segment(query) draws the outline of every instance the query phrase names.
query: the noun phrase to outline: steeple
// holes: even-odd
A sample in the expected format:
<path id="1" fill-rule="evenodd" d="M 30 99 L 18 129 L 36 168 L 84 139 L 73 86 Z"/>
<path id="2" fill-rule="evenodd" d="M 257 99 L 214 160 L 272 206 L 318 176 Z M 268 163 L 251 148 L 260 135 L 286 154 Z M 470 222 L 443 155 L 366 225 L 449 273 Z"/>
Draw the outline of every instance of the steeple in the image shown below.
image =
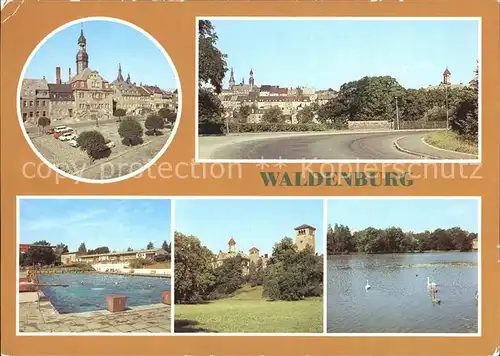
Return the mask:
<path id="1" fill-rule="evenodd" d="M 127 77 L 126 82 L 130 84 L 131 82 L 130 73 L 128 73 Z"/>
<path id="2" fill-rule="evenodd" d="M 230 76 L 229 81 L 229 89 L 233 89 L 232 88 L 236 83 L 235 84 L 234 73 L 233 68 L 231 68 Z"/>
<path id="3" fill-rule="evenodd" d="M 117 76 L 116 81 L 119 82 L 123 82 L 124 80 L 122 74 L 121 63 L 119 63 L 118 73 Z"/>
<path id="4" fill-rule="evenodd" d="M 249 75 L 250 73 L 249 84 L 251 88 L 255 85 L 254 84 L 253 69 L 251 69 Z"/>
<path id="5" fill-rule="evenodd" d="M 79 35 L 78 42 L 79 50 L 76 56 L 76 62 L 77 74 L 81 73 L 84 69 L 88 68 L 88 55 L 86 51 L 86 39 L 83 32 L 83 24 L 82 26 L 80 36 Z"/>
<path id="6" fill-rule="evenodd" d="M 233 237 L 232 236 L 228 243 L 229 247 L 229 252 L 235 252 L 235 247 L 236 243 Z"/>
<path id="7" fill-rule="evenodd" d="M 451 84 L 451 73 L 448 68 L 447 66 L 445 70 L 443 73 L 443 79 L 442 84 L 446 84 L 447 85 Z"/>

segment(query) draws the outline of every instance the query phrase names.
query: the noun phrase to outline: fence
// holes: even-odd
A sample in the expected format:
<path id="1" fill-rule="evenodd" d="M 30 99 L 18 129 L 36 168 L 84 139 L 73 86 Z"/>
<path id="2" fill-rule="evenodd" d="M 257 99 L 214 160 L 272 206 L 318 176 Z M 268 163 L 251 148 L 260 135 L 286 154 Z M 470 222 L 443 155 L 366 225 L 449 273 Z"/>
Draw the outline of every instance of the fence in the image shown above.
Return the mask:
<path id="1" fill-rule="evenodd" d="M 400 121 L 399 124 L 399 130 L 416 129 L 446 129 L 447 127 L 447 122 L 445 121 Z"/>

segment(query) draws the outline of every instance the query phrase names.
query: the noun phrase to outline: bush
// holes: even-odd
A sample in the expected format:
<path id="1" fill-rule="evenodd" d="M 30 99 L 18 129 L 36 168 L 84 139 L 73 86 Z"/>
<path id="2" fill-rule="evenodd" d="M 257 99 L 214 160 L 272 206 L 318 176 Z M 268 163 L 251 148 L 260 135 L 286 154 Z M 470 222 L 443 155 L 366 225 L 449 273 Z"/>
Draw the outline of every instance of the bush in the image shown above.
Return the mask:
<path id="1" fill-rule="evenodd" d="M 49 118 L 45 117 L 40 117 L 38 120 L 38 125 L 45 129 L 45 127 L 50 125 L 51 124 L 51 120 Z"/>
<path id="2" fill-rule="evenodd" d="M 126 115 L 126 111 L 123 109 L 119 108 L 117 109 L 113 112 L 113 116 L 117 117 L 119 122 L 121 122 L 121 118 Z"/>
<path id="3" fill-rule="evenodd" d="M 243 259 L 239 256 L 229 258 L 223 261 L 222 265 L 216 268 L 214 272 L 215 276 L 215 284 L 214 289 L 210 296 L 210 299 L 216 299 L 229 296 L 240 288 L 241 288 L 245 281 L 242 270 L 243 264 Z"/>
<path id="4" fill-rule="evenodd" d="M 158 115 L 169 123 L 171 124 L 175 123 L 177 117 L 177 113 L 169 108 L 162 108 L 158 111 Z"/>
<path id="5" fill-rule="evenodd" d="M 440 107 L 435 106 L 426 111 L 424 114 L 423 120 L 426 121 L 446 121 L 447 119 L 446 108 Z M 448 115 L 451 116 L 451 114 L 449 111 Z"/>
<path id="6" fill-rule="evenodd" d="M 152 265 L 154 262 L 148 259 L 140 258 L 132 260 L 131 260 L 129 264 L 129 267 L 135 269 L 139 268 L 143 268 L 145 266 Z"/>
<path id="7" fill-rule="evenodd" d="M 120 124 L 118 130 L 119 135 L 122 139 L 122 143 L 128 146 L 133 146 L 138 144 L 142 144 L 143 129 L 140 123 L 136 119 L 132 118 L 125 118 Z"/>
<path id="8" fill-rule="evenodd" d="M 201 121 L 199 122 L 198 133 L 200 135 L 224 135 L 226 130 L 226 126 L 224 122 L 220 121 L 217 121 L 217 122 L 205 120 L 206 121 Z"/>
<path id="9" fill-rule="evenodd" d="M 310 123 L 304 124 L 270 123 L 230 123 L 229 128 L 229 133 L 241 133 L 264 132 L 294 132 L 317 131 L 324 131 L 328 129 L 328 126 L 323 124 Z"/>
<path id="10" fill-rule="evenodd" d="M 109 156 L 111 152 L 110 148 L 106 146 L 105 137 L 98 131 L 95 130 L 91 131 L 87 131 L 83 132 L 78 136 L 77 141 L 81 150 L 86 151 L 89 157 L 93 160 L 104 158 Z"/>

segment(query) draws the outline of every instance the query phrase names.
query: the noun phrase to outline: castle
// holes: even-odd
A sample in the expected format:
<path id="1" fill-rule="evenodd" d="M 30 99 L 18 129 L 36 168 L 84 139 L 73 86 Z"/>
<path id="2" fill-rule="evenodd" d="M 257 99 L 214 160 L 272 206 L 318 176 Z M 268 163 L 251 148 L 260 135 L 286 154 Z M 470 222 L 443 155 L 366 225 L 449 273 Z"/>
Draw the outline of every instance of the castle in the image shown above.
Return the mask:
<path id="1" fill-rule="evenodd" d="M 247 254 L 242 251 L 236 251 L 236 242 L 232 236 L 228 242 L 228 251 L 224 253 L 221 249 L 215 258 L 214 267 L 221 266 L 226 259 L 236 257 L 238 256 L 242 258 L 242 267 L 243 275 L 248 275 L 251 263 L 257 264 L 261 259 L 263 268 L 265 268 L 269 259 L 268 254 L 260 255 L 260 250 L 255 247 L 250 248 Z M 306 224 L 304 224 L 295 228 L 296 233 L 295 242 L 298 251 L 302 251 L 308 246 L 312 247 L 312 248 L 315 253 L 315 234 L 316 228 Z"/>
<path id="2" fill-rule="evenodd" d="M 92 120 L 96 118 L 102 119 L 111 118 L 116 109 L 124 109 L 127 114 L 141 114 L 148 111 L 156 111 L 164 107 L 177 111 L 177 94 L 163 90 L 156 86 L 137 84 L 132 82 L 129 73 L 126 80 L 122 74 L 121 64 L 118 65 L 118 73 L 116 79 L 111 83 L 102 77 L 97 70 L 92 70 L 89 66 L 89 55 L 87 51 L 87 42 L 82 29 L 77 42 L 79 48 L 76 57 L 76 75 L 72 75 L 71 68 L 69 68 L 67 81 L 61 80 L 61 67 L 56 67 L 56 83 L 48 83 L 45 76 L 41 79 L 22 79 L 20 105 L 23 122 L 36 125 L 39 117 L 49 117 L 51 121 L 62 120 L 73 122 Z"/>

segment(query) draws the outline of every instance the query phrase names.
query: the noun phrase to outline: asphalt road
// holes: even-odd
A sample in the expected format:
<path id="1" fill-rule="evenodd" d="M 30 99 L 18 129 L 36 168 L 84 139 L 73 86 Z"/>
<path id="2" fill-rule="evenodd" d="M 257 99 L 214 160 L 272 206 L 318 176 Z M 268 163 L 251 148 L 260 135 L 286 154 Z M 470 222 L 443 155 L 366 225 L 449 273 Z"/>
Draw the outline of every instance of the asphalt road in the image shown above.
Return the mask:
<path id="1" fill-rule="evenodd" d="M 230 139 L 226 137 L 210 138 L 212 142 L 200 137 L 200 158 L 217 159 L 366 159 L 370 160 L 377 159 L 413 160 L 418 159 L 474 159 L 475 157 L 465 154 L 436 149 L 424 143 L 421 139 L 430 131 L 402 131 L 378 132 L 331 134 L 291 135 L 262 138 L 255 137 Z M 205 144 L 212 146 L 207 158 L 203 153 Z M 395 148 L 395 141 L 402 148 L 418 155 L 406 153 Z"/>

